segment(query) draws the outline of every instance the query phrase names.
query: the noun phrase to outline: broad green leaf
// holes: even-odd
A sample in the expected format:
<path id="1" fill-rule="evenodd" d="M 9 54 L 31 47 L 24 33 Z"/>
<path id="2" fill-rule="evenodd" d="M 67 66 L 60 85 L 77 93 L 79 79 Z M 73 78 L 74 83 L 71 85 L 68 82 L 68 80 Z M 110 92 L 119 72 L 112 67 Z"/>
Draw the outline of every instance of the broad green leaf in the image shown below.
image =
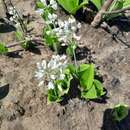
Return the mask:
<path id="1" fill-rule="evenodd" d="M 90 64 L 81 64 L 78 69 L 78 73 L 80 78 L 82 74 L 82 71 L 84 74 L 84 70 L 85 72 L 90 66 Z"/>
<path id="2" fill-rule="evenodd" d="M 92 86 L 94 79 L 94 65 L 92 64 L 90 64 L 88 68 L 88 65 L 82 65 L 82 66 L 81 70 L 85 70 L 84 71 L 80 71 L 79 76 L 80 84 L 82 88 L 83 86 L 84 90 L 89 90 Z"/>
<path id="3" fill-rule="evenodd" d="M 113 112 L 112 115 L 115 121 L 119 121 L 119 122 L 125 118 L 128 114 L 128 106 L 123 104 L 119 104 L 117 105 L 113 108 Z"/>
<path id="4" fill-rule="evenodd" d="M 88 0 L 82 0 L 84 1 L 80 4 L 79 5 L 79 0 L 57 0 L 60 5 L 67 11 L 72 14 L 75 14 L 77 11 L 78 10 L 86 4 L 88 3 Z"/>
<path id="5" fill-rule="evenodd" d="M 81 97 L 89 100 L 90 99 L 94 99 L 98 98 L 96 89 L 94 85 L 87 91 L 83 91 L 81 94 Z"/>
<path id="6" fill-rule="evenodd" d="M 7 53 L 8 52 L 8 48 L 4 45 L 6 44 L 0 42 L 0 55 L 3 55 Z"/>
<path id="7" fill-rule="evenodd" d="M 76 69 L 77 70 L 76 66 L 72 64 L 69 64 L 67 67 L 67 69 L 69 69 L 70 74 L 75 75 L 77 75 Z"/>
<path id="8" fill-rule="evenodd" d="M 130 7 L 130 0 L 124 0 L 123 7 L 123 8 Z"/>
<path id="9" fill-rule="evenodd" d="M 100 10 L 102 6 L 105 1 L 106 0 L 89 0 L 98 8 L 96 9 Z"/>
<path id="10" fill-rule="evenodd" d="M 105 93 L 103 86 L 101 82 L 97 80 L 94 80 L 94 85 L 96 89 L 97 93 L 97 96 L 100 97 L 104 95 Z"/>
<path id="11" fill-rule="evenodd" d="M 97 99 L 104 95 L 105 93 L 103 89 L 103 85 L 97 80 L 94 80 L 94 82 L 91 88 L 87 91 L 83 91 L 81 94 L 83 98 L 88 99 Z"/>

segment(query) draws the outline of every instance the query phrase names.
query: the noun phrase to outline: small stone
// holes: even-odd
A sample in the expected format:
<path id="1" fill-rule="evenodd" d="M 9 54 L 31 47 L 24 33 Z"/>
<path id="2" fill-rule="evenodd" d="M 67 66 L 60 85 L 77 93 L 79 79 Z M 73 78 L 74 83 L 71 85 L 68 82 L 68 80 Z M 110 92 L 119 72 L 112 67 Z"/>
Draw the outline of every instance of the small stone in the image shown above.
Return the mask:
<path id="1" fill-rule="evenodd" d="M 118 87 L 120 84 L 120 80 L 118 78 L 114 77 L 113 78 L 111 82 L 112 86 L 114 87 Z"/>

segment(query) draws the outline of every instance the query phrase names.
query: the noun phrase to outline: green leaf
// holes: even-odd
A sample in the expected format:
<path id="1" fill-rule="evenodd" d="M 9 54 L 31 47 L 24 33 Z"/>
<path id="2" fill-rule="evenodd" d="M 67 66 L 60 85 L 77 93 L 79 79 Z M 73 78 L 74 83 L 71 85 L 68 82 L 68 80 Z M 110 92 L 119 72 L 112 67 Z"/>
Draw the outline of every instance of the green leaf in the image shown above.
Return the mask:
<path id="1" fill-rule="evenodd" d="M 87 99 L 94 99 L 98 98 L 96 89 L 94 85 L 87 91 L 85 91 L 81 92 L 81 97 Z"/>
<path id="2" fill-rule="evenodd" d="M 52 89 L 48 90 L 48 103 L 54 102 L 58 102 L 62 101 L 64 95 L 68 93 L 70 88 L 70 84 L 73 77 L 72 76 L 69 72 L 68 74 L 68 71 L 66 71 L 65 76 L 66 77 L 62 80 L 56 80 L 54 84 L 55 84 L 55 85 L 54 89 Z"/>
<path id="3" fill-rule="evenodd" d="M 23 33 L 20 31 L 16 31 L 15 34 L 17 40 L 19 41 L 23 41 L 24 39 Z"/>
<path id="4" fill-rule="evenodd" d="M 58 51 L 60 47 L 60 44 L 56 35 L 56 34 L 53 33 L 51 28 L 52 27 L 48 26 L 44 28 L 43 31 L 43 37 L 46 45 L 52 49 L 53 50 Z M 49 34 L 46 32 L 51 32 Z"/>
<path id="5" fill-rule="evenodd" d="M 79 5 L 79 0 L 57 0 L 60 5 L 67 11 L 71 14 L 75 14 L 77 11 L 78 10 L 86 4 L 88 3 L 88 0 L 82 0 L 84 1 L 80 4 Z"/>
<path id="6" fill-rule="evenodd" d="M 113 118 L 115 121 L 119 121 L 119 122 L 125 118 L 128 114 L 128 106 L 124 104 L 120 104 L 116 105 L 113 109 L 113 113 L 112 114 Z"/>
<path id="7" fill-rule="evenodd" d="M 92 64 L 89 65 L 85 64 L 87 65 L 84 64 L 80 66 L 79 69 L 81 71 L 77 72 L 79 73 L 79 78 L 81 87 L 85 88 L 83 89 L 85 90 L 89 90 L 92 86 L 94 79 L 94 65 Z"/>
<path id="8" fill-rule="evenodd" d="M 8 48 L 6 47 L 4 43 L 0 42 L 0 55 L 3 55 L 7 53 L 8 52 Z"/>
<path id="9" fill-rule="evenodd" d="M 76 73 L 77 68 L 74 66 L 76 65 L 70 64 L 67 66 L 67 70 L 68 68 L 71 75 L 77 75 L 77 71 Z"/>
<path id="10" fill-rule="evenodd" d="M 123 7 L 124 8 L 130 7 L 130 0 L 124 0 Z"/>
<path id="11" fill-rule="evenodd" d="M 58 102 L 62 101 L 62 98 L 59 96 L 58 89 L 56 86 L 54 89 L 49 89 L 48 92 L 48 98 L 47 96 L 48 103 L 54 102 Z"/>
<path id="12" fill-rule="evenodd" d="M 101 82 L 97 80 L 94 80 L 94 85 L 96 89 L 97 93 L 97 97 L 100 97 L 104 95 L 105 93 L 103 86 Z"/>
<path id="13" fill-rule="evenodd" d="M 91 88 L 87 91 L 83 91 L 81 94 L 82 97 L 86 99 L 97 99 L 104 95 L 105 93 L 103 87 L 103 86 L 98 80 L 94 80 L 94 82 Z"/>
<path id="14" fill-rule="evenodd" d="M 74 42 L 76 41 L 70 41 L 70 42 L 66 50 L 67 55 L 71 57 L 73 57 L 74 56 L 75 50 L 77 47 L 76 43 Z"/>

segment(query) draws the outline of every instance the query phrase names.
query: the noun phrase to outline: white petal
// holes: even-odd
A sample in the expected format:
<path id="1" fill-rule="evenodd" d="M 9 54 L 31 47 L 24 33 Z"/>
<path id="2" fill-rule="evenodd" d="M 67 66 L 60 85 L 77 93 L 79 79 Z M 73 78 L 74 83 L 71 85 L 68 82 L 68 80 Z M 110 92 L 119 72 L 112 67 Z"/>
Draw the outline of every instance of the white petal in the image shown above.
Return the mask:
<path id="1" fill-rule="evenodd" d="M 64 74 L 60 74 L 60 78 L 58 79 L 62 80 L 66 77 L 65 76 Z"/>
<path id="2" fill-rule="evenodd" d="M 48 89 L 54 89 L 54 84 L 51 82 L 49 82 L 48 85 Z"/>
<path id="3" fill-rule="evenodd" d="M 40 81 L 38 85 L 38 86 L 42 86 L 44 83 L 44 81 Z"/>
<path id="4" fill-rule="evenodd" d="M 54 80 L 56 79 L 55 75 L 50 75 L 50 77 L 53 81 Z"/>
<path id="5" fill-rule="evenodd" d="M 45 69 L 47 68 L 47 64 L 45 60 L 43 60 L 41 64 L 44 70 Z"/>

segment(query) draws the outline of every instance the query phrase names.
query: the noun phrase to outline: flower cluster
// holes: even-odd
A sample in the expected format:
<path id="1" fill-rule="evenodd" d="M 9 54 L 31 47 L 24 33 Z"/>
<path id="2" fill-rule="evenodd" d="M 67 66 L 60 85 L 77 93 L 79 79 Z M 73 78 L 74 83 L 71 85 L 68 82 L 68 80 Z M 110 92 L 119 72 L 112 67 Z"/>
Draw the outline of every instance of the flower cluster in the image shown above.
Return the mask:
<path id="1" fill-rule="evenodd" d="M 18 21 L 19 17 L 18 14 L 15 8 L 16 7 L 10 7 L 9 9 L 9 13 L 11 17 L 10 16 L 10 21 L 14 24 L 15 24 L 16 27 L 20 26 L 19 19 Z"/>
<path id="2" fill-rule="evenodd" d="M 48 89 L 54 89 L 54 81 L 57 80 L 63 80 L 65 76 L 64 73 L 64 69 L 66 68 L 67 64 L 68 61 L 66 56 L 64 55 L 61 56 L 57 55 L 53 55 L 50 61 L 48 62 L 45 60 L 41 61 L 43 62 L 38 62 L 37 65 L 37 71 L 35 72 L 35 76 L 39 81 L 39 86 L 45 85 L 43 86 L 48 86 Z"/>
<path id="3" fill-rule="evenodd" d="M 68 42 L 73 39 L 78 40 L 80 40 L 80 36 L 76 36 L 78 35 L 76 34 L 78 30 L 81 26 L 82 25 L 78 22 L 77 22 L 75 18 L 71 16 L 71 17 L 68 18 L 68 20 L 64 20 L 58 19 L 57 13 L 56 15 L 55 13 L 48 10 L 47 13 L 43 13 L 47 10 L 45 9 L 49 7 L 48 6 L 54 9 L 55 10 L 56 10 L 58 9 L 53 7 L 57 7 L 56 4 L 57 6 L 57 2 L 54 0 L 50 0 L 50 4 L 48 5 L 47 6 L 46 0 L 41 0 L 42 4 L 43 2 L 45 6 L 46 7 L 41 9 L 41 7 L 37 12 L 43 15 L 43 14 L 47 15 L 44 17 L 47 19 L 44 19 L 47 26 L 51 25 L 52 26 L 53 24 L 53 28 L 45 33 L 48 34 L 56 34 L 57 37 L 59 42 L 63 44 L 60 45 L 67 45 Z"/>
<path id="4" fill-rule="evenodd" d="M 36 11 L 37 13 L 42 14 L 43 14 L 46 7 L 47 8 L 51 8 L 55 10 L 57 10 L 58 6 L 56 1 L 54 0 L 50 0 L 49 5 L 46 0 L 39 0 L 45 7 L 45 8 L 41 8 Z"/>
<path id="5" fill-rule="evenodd" d="M 81 27 L 81 24 L 76 22 L 75 18 L 73 17 L 71 17 L 67 20 L 63 21 L 59 19 L 57 20 L 55 19 L 53 23 L 55 26 L 55 28 L 51 30 L 56 34 L 56 35 L 58 38 L 59 42 L 63 43 L 64 44 L 68 42 L 70 40 L 74 38 L 74 39 L 79 40 L 80 40 L 80 36 L 77 36 L 76 34 L 77 30 Z M 55 17 L 56 19 L 56 16 Z"/>

